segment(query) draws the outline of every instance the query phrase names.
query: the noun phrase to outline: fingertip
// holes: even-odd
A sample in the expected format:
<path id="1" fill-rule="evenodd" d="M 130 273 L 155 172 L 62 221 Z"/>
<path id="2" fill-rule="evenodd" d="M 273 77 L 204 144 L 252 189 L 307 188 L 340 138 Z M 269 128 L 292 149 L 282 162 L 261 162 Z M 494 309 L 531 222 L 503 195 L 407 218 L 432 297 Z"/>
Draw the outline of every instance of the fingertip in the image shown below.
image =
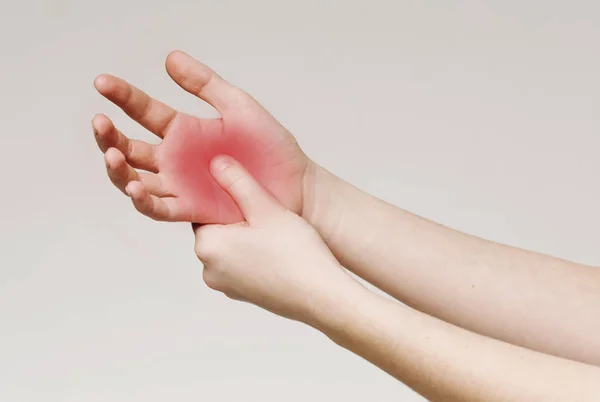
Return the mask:
<path id="1" fill-rule="evenodd" d="M 105 119 L 106 117 L 104 114 L 100 113 L 94 115 L 91 121 L 92 126 L 96 128 L 96 127 L 100 127 L 100 126 Z"/>
<path id="2" fill-rule="evenodd" d="M 167 69 L 169 70 L 177 66 L 177 64 L 181 62 L 191 58 L 188 54 L 180 50 L 173 50 L 167 56 L 165 64 Z"/>
<path id="3" fill-rule="evenodd" d="M 276 203 L 256 179 L 237 161 L 231 157 L 226 155 L 218 155 L 211 160 L 210 166 L 210 170 L 215 180 L 223 190 L 227 192 L 238 206 L 246 220 L 251 223 L 262 216 L 274 211 L 273 205 Z"/>
<path id="4" fill-rule="evenodd" d="M 130 185 L 132 183 L 130 183 L 126 185 L 125 189 L 125 193 L 131 198 L 133 198 L 132 191 Z"/>
<path id="5" fill-rule="evenodd" d="M 95 134 L 101 136 L 109 132 L 112 125 L 111 121 L 106 115 L 102 114 L 96 114 L 92 119 L 91 123 Z"/>
<path id="6" fill-rule="evenodd" d="M 143 184 L 138 181 L 130 181 L 125 188 L 126 193 L 130 198 L 134 206 L 137 211 L 149 217 L 154 218 L 153 213 L 152 202 L 150 194 Z"/>
<path id="7" fill-rule="evenodd" d="M 107 90 L 109 86 L 110 76 L 107 74 L 102 74 L 97 76 L 94 80 L 94 87 L 101 93 L 102 93 Z"/>
<path id="8" fill-rule="evenodd" d="M 115 148 L 109 148 L 105 153 L 105 162 L 108 168 L 112 170 L 116 170 L 126 164 L 126 159 L 122 152 Z"/>
<path id="9" fill-rule="evenodd" d="M 132 181 L 126 185 L 125 191 L 130 198 L 136 210 L 146 216 L 152 217 L 152 210 L 150 196 L 143 184 L 138 181 Z"/>
<path id="10" fill-rule="evenodd" d="M 186 53 L 178 49 L 176 49 L 172 51 L 167 55 L 167 61 L 172 61 L 177 58 L 182 56 L 183 55 L 187 55 Z"/>
<path id="11" fill-rule="evenodd" d="M 170 52 L 167 57 L 165 61 L 165 67 L 167 72 L 171 77 L 177 70 L 178 64 L 178 60 L 179 60 L 181 56 L 180 57 L 181 52 L 179 50 L 175 50 L 171 52 Z"/>
<path id="12" fill-rule="evenodd" d="M 207 102 L 221 113 L 226 110 L 235 107 L 241 107 L 248 104 L 248 97 L 246 93 L 233 86 L 223 79 L 214 71 L 208 66 L 184 52 L 177 50 L 170 53 L 166 60 L 166 70 L 170 77 L 181 87 L 188 92 Z"/>
<path id="13" fill-rule="evenodd" d="M 139 181 L 131 181 L 126 187 L 126 193 L 129 195 L 136 210 L 142 214 L 154 220 L 161 221 L 174 221 L 177 219 L 177 215 L 172 213 L 170 209 L 174 207 L 172 200 L 170 206 L 165 200 L 150 194 L 147 188 Z"/>
<path id="14" fill-rule="evenodd" d="M 106 157 L 110 159 L 112 161 L 118 162 L 125 161 L 125 157 L 122 152 L 119 149 L 112 147 L 108 149 L 107 148 L 106 154 L 105 152 Z"/>
<path id="15" fill-rule="evenodd" d="M 211 160 L 210 165 L 210 170 L 212 175 L 216 178 L 222 176 L 224 171 L 229 168 L 235 165 L 235 160 L 229 156 L 225 155 L 218 155 Z"/>
<path id="16" fill-rule="evenodd" d="M 146 194 L 149 194 L 147 190 L 141 182 L 135 180 L 128 183 L 125 188 L 125 191 L 130 198 L 135 202 L 140 201 L 144 198 Z"/>
<path id="17" fill-rule="evenodd" d="M 113 132 L 112 127 L 112 122 L 105 116 L 100 114 L 95 116 L 92 120 L 92 127 L 94 138 L 98 146 L 102 152 L 106 152 L 108 148 L 114 145 L 114 136 L 110 136 Z"/>

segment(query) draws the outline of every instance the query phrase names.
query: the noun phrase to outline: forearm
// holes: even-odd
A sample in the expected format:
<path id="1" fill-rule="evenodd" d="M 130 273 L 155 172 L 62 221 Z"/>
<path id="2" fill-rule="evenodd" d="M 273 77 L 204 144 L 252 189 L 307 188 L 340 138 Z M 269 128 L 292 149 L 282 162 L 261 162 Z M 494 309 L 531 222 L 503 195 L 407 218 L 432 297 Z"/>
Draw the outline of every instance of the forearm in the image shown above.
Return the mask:
<path id="1" fill-rule="evenodd" d="M 600 270 L 487 241 L 455 231 L 402 210 L 364 193 L 319 167 L 314 167 L 305 205 L 304 216 L 320 233 L 341 263 L 356 274 L 405 303 L 419 310 L 473 331 L 540 351 L 595 364 L 600 364 L 600 280 Z"/>
<path id="2" fill-rule="evenodd" d="M 337 295 L 335 304 L 325 303 L 321 314 L 310 324 L 324 333 L 339 345 L 363 357 L 431 400 L 436 401 L 596 401 L 600 395 L 600 369 L 593 366 L 543 354 L 471 333 L 374 294 L 358 285 L 345 287 L 345 293 Z"/>

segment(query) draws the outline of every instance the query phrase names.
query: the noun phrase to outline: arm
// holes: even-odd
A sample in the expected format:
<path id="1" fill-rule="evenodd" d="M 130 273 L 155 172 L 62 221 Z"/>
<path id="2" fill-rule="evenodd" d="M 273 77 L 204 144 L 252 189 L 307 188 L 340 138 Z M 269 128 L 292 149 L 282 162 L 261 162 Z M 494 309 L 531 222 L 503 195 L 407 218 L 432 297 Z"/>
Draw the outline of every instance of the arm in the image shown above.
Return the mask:
<path id="1" fill-rule="evenodd" d="M 260 182 L 286 207 L 302 216 L 315 226 L 341 262 L 352 271 L 412 307 L 473 331 L 533 349 L 595 364 L 600 362 L 600 270 L 489 242 L 448 229 L 387 204 L 356 189 L 312 163 L 298 146 L 293 136 L 250 96 L 227 82 L 203 64 L 180 52 L 174 52 L 166 59 L 167 72 L 179 86 L 214 106 L 222 118 L 203 120 L 178 112 L 118 78 L 102 75 L 95 82 L 98 91 L 124 110 L 128 115 L 163 139 L 159 146 L 128 138 L 119 131 L 106 116 L 97 116 L 93 121 L 95 137 L 104 155 L 109 176 L 118 189 L 139 200 L 135 204 L 139 211 L 154 219 L 165 221 L 183 221 L 203 223 L 235 221 L 242 217 L 238 211 L 220 206 L 218 192 L 203 170 L 212 154 L 227 151 L 233 156 L 243 147 L 235 144 L 263 143 L 257 150 L 242 152 L 250 161 Z M 181 161 L 189 161 L 191 175 L 172 174 L 182 168 Z M 137 181 L 133 188 L 126 189 L 131 181 Z M 215 143 L 214 138 L 224 139 L 222 143 Z M 188 156 L 198 154 L 197 160 Z"/>
<path id="2" fill-rule="evenodd" d="M 196 228 L 196 253 L 204 264 L 204 278 L 208 285 L 232 298 L 251 302 L 280 315 L 306 323 L 320 330 L 340 345 L 365 358 L 430 399 L 436 401 L 596 401 L 600 393 L 600 368 L 546 355 L 471 333 L 372 293 L 353 280 L 342 268 L 310 225 L 277 203 L 231 158 L 219 158 L 212 162 L 213 173 L 220 186 L 227 191 L 239 206 L 246 220 L 245 224 L 223 225 L 207 225 Z"/>
<path id="3" fill-rule="evenodd" d="M 374 294 L 359 286 L 347 286 L 332 305 L 326 303 L 321 315 L 311 323 L 336 343 L 368 360 L 432 401 L 596 401 L 600 395 L 600 369 L 593 366 L 543 354 L 478 335 L 456 327 Z"/>
<path id="4" fill-rule="evenodd" d="M 319 167 L 311 164 L 307 179 L 303 215 L 319 232 L 340 262 L 353 272 L 411 307 L 472 331 L 528 348 L 600 366 L 600 269 L 585 266 L 487 241 L 455 231 L 409 213 L 364 193 Z"/>

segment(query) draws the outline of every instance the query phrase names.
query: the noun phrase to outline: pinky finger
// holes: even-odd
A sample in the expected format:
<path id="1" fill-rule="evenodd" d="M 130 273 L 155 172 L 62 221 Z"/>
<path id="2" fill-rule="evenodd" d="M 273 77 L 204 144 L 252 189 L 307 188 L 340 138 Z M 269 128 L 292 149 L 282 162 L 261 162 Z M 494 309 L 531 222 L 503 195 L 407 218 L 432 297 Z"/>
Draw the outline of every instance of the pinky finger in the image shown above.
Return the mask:
<path id="1" fill-rule="evenodd" d="M 176 221 L 180 220 L 178 211 L 179 207 L 176 198 L 171 197 L 165 198 L 160 198 L 150 194 L 145 186 L 140 181 L 132 181 L 127 184 L 125 191 L 131 198 L 135 208 L 141 213 L 157 221 Z"/>

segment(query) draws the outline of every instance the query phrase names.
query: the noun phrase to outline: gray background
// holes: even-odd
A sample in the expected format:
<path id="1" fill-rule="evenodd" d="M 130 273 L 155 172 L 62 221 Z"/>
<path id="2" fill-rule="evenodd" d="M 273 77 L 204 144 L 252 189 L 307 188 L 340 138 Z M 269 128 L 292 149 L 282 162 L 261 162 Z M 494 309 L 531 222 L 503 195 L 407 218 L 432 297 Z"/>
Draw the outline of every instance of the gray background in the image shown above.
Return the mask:
<path id="1" fill-rule="evenodd" d="M 0 278 L 0 400 L 8 402 L 35 401 L 373 401 L 422 400 L 407 388 L 309 328 L 279 318 L 248 305 L 233 302 L 204 287 L 188 225 L 156 223 L 136 214 L 127 199 L 110 186 L 89 125 L 94 112 L 106 112 L 126 134 L 156 141 L 93 91 L 92 81 L 99 72 L 118 74 L 177 108 L 205 116 L 215 113 L 171 83 L 162 66 L 169 51 L 179 47 L 210 65 L 232 82 L 249 91 L 295 134 L 303 148 L 316 161 L 360 187 L 406 209 L 469 233 L 591 264 L 600 262 L 599 162 L 600 96 L 600 4 L 596 1 L 183 1 L 1 1 L 0 16 L 1 229 Z"/>

